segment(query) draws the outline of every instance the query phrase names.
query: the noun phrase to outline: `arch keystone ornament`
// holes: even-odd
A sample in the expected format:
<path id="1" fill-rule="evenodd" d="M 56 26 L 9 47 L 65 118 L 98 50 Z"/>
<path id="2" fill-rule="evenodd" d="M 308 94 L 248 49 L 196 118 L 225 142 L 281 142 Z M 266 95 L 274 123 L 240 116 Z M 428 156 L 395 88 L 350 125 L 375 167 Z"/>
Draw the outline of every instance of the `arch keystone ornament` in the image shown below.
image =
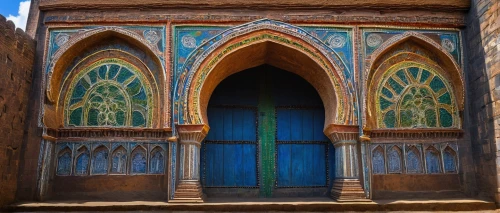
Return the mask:
<path id="1" fill-rule="evenodd" d="M 365 192 L 360 184 L 358 156 L 357 149 L 357 145 L 359 137 L 359 126 L 351 125 L 342 125 L 330 124 L 324 131 L 325 135 L 327 135 L 335 147 L 335 160 L 336 164 L 335 173 L 335 178 L 331 192 L 331 197 L 340 202 L 344 202 L 361 201 L 359 202 L 367 201 Z"/>
<path id="2" fill-rule="evenodd" d="M 180 152 L 180 165 L 179 182 L 176 188 L 172 202 L 203 202 L 203 196 L 202 187 L 200 183 L 200 176 L 199 172 L 200 164 L 200 151 L 201 143 L 209 131 L 209 127 L 204 124 L 196 124 L 194 125 L 177 125 L 176 127 L 179 136 Z"/>

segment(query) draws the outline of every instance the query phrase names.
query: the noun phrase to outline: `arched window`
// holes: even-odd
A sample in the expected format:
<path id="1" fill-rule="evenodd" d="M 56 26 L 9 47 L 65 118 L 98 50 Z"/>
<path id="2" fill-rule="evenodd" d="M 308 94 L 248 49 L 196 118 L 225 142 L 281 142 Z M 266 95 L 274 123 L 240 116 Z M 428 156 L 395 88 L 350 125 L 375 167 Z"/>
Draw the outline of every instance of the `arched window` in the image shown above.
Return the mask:
<path id="1" fill-rule="evenodd" d="M 132 153 L 131 158 L 131 172 L 134 174 L 145 174 L 146 172 L 147 166 L 146 150 L 141 146 L 137 146 Z"/>
<path id="2" fill-rule="evenodd" d="M 100 146 L 94 150 L 93 155 L 92 170 L 92 174 L 107 174 L 108 172 L 108 149 L 104 146 Z"/>
<path id="3" fill-rule="evenodd" d="M 150 157 L 150 161 L 149 170 L 150 174 L 163 174 L 164 172 L 164 167 L 165 161 L 163 153 L 164 152 L 162 148 L 160 147 L 155 147 L 151 153 Z"/>
<path id="4" fill-rule="evenodd" d="M 152 95 L 151 88 L 144 76 L 136 67 L 122 60 L 110 58 L 99 61 L 79 72 L 70 85 L 67 97 L 65 103 L 66 125 L 71 126 L 105 126 L 128 127 L 150 127 L 152 122 Z"/>
<path id="5" fill-rule="evenodd" d="M 75 165 L 75 169 L 74 174 L 77 175 L 88 175 L 89 169 L 89 164 L 90 159 L 89 150 L 84 146 L 79 149 L 78 148 L 78 152 Z"/>
<path id="6" fill-rule="evenodd" d="M 456 153 L 451 147 L 447 146 L 444 150 L 443 152 L 444 168 L 445 172 L 448 173 L 456 173 L 457 171 L 457 157 Z"/>
<path id="7" fill-rule="evenodd" d="M 113 151 L 111 161 L 112 159 L 111 173 L 114 174 L 126 174 L 127 162 L 127 151 L 123 146 L 119 146 Z"/>
<path id="8" fill-rule="evenodd" d="M 427 173 L 431 174 L 440 173 L 441 173 L 441 162 L 439 152 L 437 149 L 432 146 L 429 146 L 426 150 L 425 156 L 426 160 Z"/>
<path id="9" fill-rule="evenodd" d="M 63 176 L 70 175 L 71 173 L 72 158 L 72 154 L 71 149 L 70 149 L 67 147 L 59 151 L 57 161 L 57 170 L 56 174 L 59 175 Z"/>
<path id="10" fill-rule="evenodd" d="M 444 77 L 430 67 L 422 64 L 411 62 L 407 62 L 399 64 L 388 71 L 384 73 L 383 80 L 378 88 L 376 102 L 376 107 L 378 118 L 378 126 L 381 128 L 428 128 L 451 127 L 456 127 L 458 123 L 457 119 L 458 113 L 452 88 Z"/>
<path id="11" fill-rule="evenodd" d="M 393 145 L 393 146 L 389 148 L 387 155 L 388 160 L 388 172 L 391 173 L 402 173 L 402 152 L 400 148 L 396 145 Z"/>
<path id="12" fill-rule="evenodd" d="M 376 146 L 378 147 L 374 149 L 372 153 L 372 160 L 373 174 L 385 174 L 385 168 L 384 149 L 380 146 Z"/>
<path id="13" fill-rule="evenodd" d="M 422 173 L 422 163 L 421 156 L 420 152 L 418 148 L 414 146 L 410 146 L 407 150 L 407 159 L 406 163 L 407 167 L 407 173 Z"/>

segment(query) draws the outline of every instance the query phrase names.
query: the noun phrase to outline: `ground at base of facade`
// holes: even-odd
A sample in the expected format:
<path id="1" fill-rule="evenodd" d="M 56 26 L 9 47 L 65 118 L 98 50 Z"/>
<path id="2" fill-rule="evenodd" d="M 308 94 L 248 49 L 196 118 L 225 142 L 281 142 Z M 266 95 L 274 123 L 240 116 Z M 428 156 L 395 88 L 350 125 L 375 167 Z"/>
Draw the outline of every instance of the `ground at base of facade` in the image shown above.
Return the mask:
<path id="1" fill-rule="evenodd" d="M 497 212 L 495 203 L 488 201 L 469 199 L 439 200 L 376 200 L 369 202 L 343 202 L 341 203 L 332 201 L 327 198 L 311 201 L 308 199 L 283 199 L 270 199 L 263 201 L 258 199 L 252 200 L 239 201 L 219 199 L 208 200 L 204 203 L 183 204 L 154 201 L 109 202 L 83 201 L 62 201 L 19 203 L 8 206 L 3 210 L 9 212 L 60 212 L 111 211 L 164 211 L 173 212 L 177 211 L 192 212 L 255 212 L 259 211 L 268 212 L 292 211 L 299 212 L 355 212 L 359 211 L 380 212 L 397 211 L 395 212 L 413 211 L 444 211 Z"/>

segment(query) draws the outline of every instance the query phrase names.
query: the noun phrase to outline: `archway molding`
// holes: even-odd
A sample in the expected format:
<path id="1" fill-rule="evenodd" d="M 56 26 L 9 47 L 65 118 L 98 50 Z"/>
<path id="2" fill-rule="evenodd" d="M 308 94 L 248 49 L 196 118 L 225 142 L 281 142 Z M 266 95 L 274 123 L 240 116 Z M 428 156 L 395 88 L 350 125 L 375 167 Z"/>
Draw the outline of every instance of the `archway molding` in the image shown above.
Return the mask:
<path id="1" fill-rule="evenodd" d="M 342 62 L 339 56 L 325 44 L 299 27 L 280 22 L 264 19 L 229 29 L 223 32 L 202 44 L 188 57 L 177 82 L 174 97 L 178 116 L 176 121 L 180 124 L 208 124 L 206 109 L 211 94 L 215 88 L 222 80 L 230 75 L 240 71 L 266 63 L 297 74 L 313 85 L 319 94 L 325 106 L 326 114 L 325 124 L 338 124 L 343 125 L 355 123 L 354 112 L 355 106 L 354 89 L 351 84 L 347 83 L 353 75 Z M 304 65 L 310 66 L 309 70 Z"/>
<path id="2" fill-rule="evenodd" d="M 64 99 L 66 96 L 66 91 L 64 91 L 77 73 L 84 69 L 84 65 L 89 63 L 107 58 L 115 58 L 129 61 L 130 65 L 135 67 L 145 76 L 147 76 L 147 82 L 153 90 L 153 104 L 159 104 L 163 103 L 164 96 L 168 94 L 165 90 L 166 78 L 161 60 L 158 56 L 160 51 L 150 43 L 142 36 L 132 31 L 118 27 L 102 27 L 86 31 L 73 36 L 63 45 L 52 56 L 48 65 L 46 77 L 44 82 L 47 100 L 43 109 L 43 122 L 46 127 L 55 128 L 60 128 L 64 126 Z M 152 62 L 148 64 L 133 54 L 123 50 L 106 48 L 106 49 L 93 52 L 76 63 L 73 61 L 78 57 L 82 57 L 81 53 L 94 47 L 104 40 L 118 38 L 123 42 L 143 52 L 145 57 Z M 154 122 L 153 127 L 161 124 L 162 114 L 159 110 L 155 110 Z"/>
<path id="3" fill-rule="evenodd" d="M 370 57 L 369 63 L 366 66 L 366 71 L 363 77 L 363 87 L 364 109 L 365 113 L 363 117 L 363 126 L 367 129 L 377 129 L 377 116 L 375 108 L 375 98 L 373 94 L 368 95 L 368 91 L 375 91 L 384 77 L 384 72 L 391 69 L 399 64 L 409 62 L 419 63 L 434 70 L 444 78 L 443 80 L 447 80 L 451 86 L 459 113 L 460 118 L 458 122 L 458 127 L 461 128 L 462 118 L 464 107 L 465 92 L 464 87 L 464 79 L 462 70 L 451 54 L 440 45 L 430 38 L 418 32 L 410 31 L 392 37 L 383 43 Z M 396 49 L 400 45 L 407 42 L 415 42 L 419 47 L 431 52 L 436 56 L 437 61 L 419 54 L 406 51 L 399 52 L 387 57 L 387 54 Z"/>

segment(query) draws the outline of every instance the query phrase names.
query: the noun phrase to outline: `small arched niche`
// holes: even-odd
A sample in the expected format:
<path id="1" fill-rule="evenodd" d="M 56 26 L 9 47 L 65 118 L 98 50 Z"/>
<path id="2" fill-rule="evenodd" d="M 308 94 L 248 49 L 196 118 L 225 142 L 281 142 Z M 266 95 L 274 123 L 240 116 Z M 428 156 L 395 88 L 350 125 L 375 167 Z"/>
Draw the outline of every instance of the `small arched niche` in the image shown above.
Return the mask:
<path id="1" fill-rule="evenodd" d="M 372 151 L 372 168 L 373 174 L 386 174 L 385 161 L 385 154 L 384 149 L 383 147 L 379 145 Z"/>
<path id="2" fill-rule="evenodd" d="M 127 156 L 128 154 L 126 149 L 121 145 L 114 149 L 114 150 L 112 154 L 111 163 L 111 174 L 126 174 L 127 172 Z"/>
<path id="3" fill-rule="evenodd" d="M 423 173 L 423 166 L 421 154 L 419 148 L 413 145 L 411 145 L 407 148 L 406 155 L 406 169 L 407 173 L 412 174 L 418 174 Z"/>
<path id="4" fill-rule="evenodd" d="M 57 159 L 57 167 L 56 174 L 60 176 L 67 176 L 71 175 L 72 163 L 72 152 L 70 148 L 66 146 L 66 147 L 58 152 Z"/>
<path id="5" fill-rule="evenodd" d="M 162 147 L 156 146 L 151 152 L 150 156 L 149 173 L 152 174 L 163 174 L 165 169 L 165 162 L 164 151 Z"/>
<path id="6" fill-rule="evenodd" d="M 140 145 L 139 145 L 132 151 L 131 156 L 131 161 L 130 165 L 132 174 L 146 174 L 147 170 L 147 153 L 145 148 Z"/>
<path id="7" fill-rule="evenodd" d="M 457 158 L 457 154 L 455 150 L 449 146 L 445 146 L 447 147 L 443 150 L 443 156 L 444 172 L 447 173 L 457 173 L 458 171 L 458 169 L 457 164 L 458 166 Z"/>
<path id="8" fill-rule="evenodd" d="M 81 146 L 77 151 L 77 155 L 75 162 L 74 174 L 83 176 L 89 174 L 90 160 L 90 153 L 87 147 L 85 146 Z"/>
<path id="9" fill-rule="evenodd" d="M 397 145 L 393 145 L 389 147 L 387 153 L 387 161 L 388 173 L 397 174 L 402 172 L 403 165 L 402 164 L 403 160 L 402 159 L 402 152 L 401 148 Z"/>
<path id="10" fill-rule="evenodd" d="M 93 152 L 92 165 L 91 174 L 94 175 L 103 175 L 108 174 L 108 170 L 109 164 L 108 166 L 109 151 L 107 147 L 103 145 L 99 145 Z"/>
<path id="11" fill-rule="evenodd" d="M 432 145 L 427 148 L 425 153 L 426 163 L 426 170 L 428 174 L 434 174 L 441 173 L 441 159 L 439 151 L 433 146 Z"/>

